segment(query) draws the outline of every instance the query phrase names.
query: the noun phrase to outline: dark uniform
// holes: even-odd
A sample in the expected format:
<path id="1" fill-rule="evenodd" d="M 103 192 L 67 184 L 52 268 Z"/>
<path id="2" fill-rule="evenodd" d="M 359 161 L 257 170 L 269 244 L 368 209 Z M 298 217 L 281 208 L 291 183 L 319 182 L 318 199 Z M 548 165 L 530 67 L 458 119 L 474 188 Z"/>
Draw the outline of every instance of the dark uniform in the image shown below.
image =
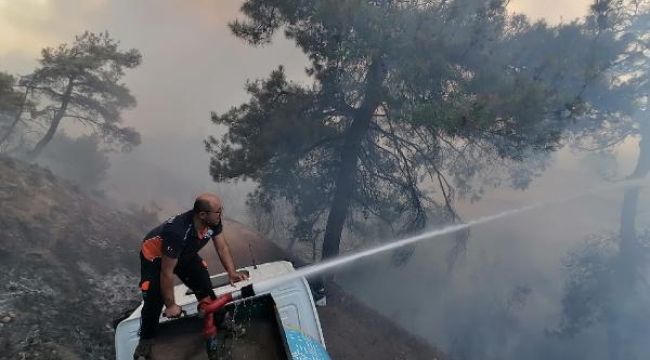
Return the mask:
<path id="1" fill-rule="evenodd" d="M 162 254 L 178 260 L 174 272 L 188 288 L 192 289 L 198 301 L 208 296 L 213 299 L 217 298 L 212 288 L 206 262 L 198 255 L 199 250 L 204 246 L 215 236 L 222 232 L 222 224 L 207 229 L 204 234 L 199 234 L 193 223 L 193 211 L 190 211 L 174 216 L 148 233 L 143 241 L 140 254 L 141 266 L 141 276 L 140 285 L 144 302 L 141 315 L 141 322 L 140 335 L 141 339 L 151 339 L 155 337 L 159 318 L 164 304 L 160 286 L 161 260 Z"/>

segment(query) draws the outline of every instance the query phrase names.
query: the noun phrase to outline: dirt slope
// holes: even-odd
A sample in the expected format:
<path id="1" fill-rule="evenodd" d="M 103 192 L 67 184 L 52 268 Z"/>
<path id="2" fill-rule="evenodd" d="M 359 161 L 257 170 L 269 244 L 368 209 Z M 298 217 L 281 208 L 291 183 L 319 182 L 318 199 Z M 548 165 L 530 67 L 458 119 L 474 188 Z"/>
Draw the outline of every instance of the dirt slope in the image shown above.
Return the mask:
<path id="1" fill-rule="evenodd" d="M 0 359 L 114 359 L 113 333 L 109 324 L 115 314 L 139 301 L 137 285 L 139 264 L 137 255 L 140 239 L 153 224 L 150 218 L 139 218 L 138 214 L 126 214 L 105 207 L 105 199 L 90 196 L 71 184 L 58 179 L 47 170 L 0 156 Z M 327 346 L 333 359 L 444 359 L 436 351 L 343 292 L 335 284 L 328 284 L 328 306 L 319 309 Z M 291 257 L 239 222 L 225 221 L 225 232 L 238 266 L 252 265 L 251 248 L 257 264 Z M 211 273 L 222 271 L 214 249 L 207 245 L 202 254 L 208 260 Z"/>

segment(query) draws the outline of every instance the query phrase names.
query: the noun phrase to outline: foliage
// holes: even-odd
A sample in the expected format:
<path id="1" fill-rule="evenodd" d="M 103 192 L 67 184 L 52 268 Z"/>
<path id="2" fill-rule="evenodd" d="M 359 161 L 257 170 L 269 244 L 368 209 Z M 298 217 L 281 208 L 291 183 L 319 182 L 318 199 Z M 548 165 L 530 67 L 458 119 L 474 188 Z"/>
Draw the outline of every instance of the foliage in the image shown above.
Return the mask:
<path id="1" fill-rule="evenodd" d="M 530 24 L 523 15 L 509 15 L 503 1 L 458 0 L 454 1 L 295 1 L 249 0 L 241 7 L 247 18 L 230 25 L 235 35 L 254 45 L 268 44 L 280 29 L 312 60 L 307 72 L 315 82 L 310 87 L 288 82 L 281 66 L 266 79 L 247 84 L 250 101 L 223 114 L 213 114 L 213 121 L 229 129 L 221 139 L 209 138 L 206 148 L 212 153 L 211 172 L 216 182 L 246 177 L 259 182 L 259 191 L 253 194 L 269 204 L 279 199 L 294 206 L 294 235 L 324 233 L 323 258 L 338 255 L 343 226 L 353 230 L 371 217 L 382 220 L 394 230 L 385 237 L 402 236 L 436 224 L 460 220 L 453 207 L 458 196 L 478 201 L 485 187 L 507 183 L 516 188 L 524 188 L 544 169 L 549 153 L 556 149 L 569 117 L 586 106 L 579 98 L 594 69 L 606 68 L 618 55 L 622 46 L 612 34 L 588 32 L 582 23 L 572 23 L 553 28 L 541 23 Z"/>

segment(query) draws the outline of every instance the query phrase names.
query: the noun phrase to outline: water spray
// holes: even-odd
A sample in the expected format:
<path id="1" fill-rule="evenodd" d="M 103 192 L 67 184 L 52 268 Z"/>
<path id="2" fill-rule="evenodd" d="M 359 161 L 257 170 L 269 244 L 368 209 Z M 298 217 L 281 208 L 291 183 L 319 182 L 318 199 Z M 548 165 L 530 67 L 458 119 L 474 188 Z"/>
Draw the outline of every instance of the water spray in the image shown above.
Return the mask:
<path id="1" fill-rule="evenodd" d="M 300 268 L 293 272 L 286 274 L 250 285 L 251 289 L 247 290 L 256 293 L 261 293 L 274 288 L 280 284 L 302 277 L 308 277 L 345 264 L 364 258 L 392 250 L 427 239 L 434 238 L 470 228 L 470 227 L 492 222 L 501 219 L 532 211 L 541 208 L 573 201 L 580 198 L 591 195 L 610 191 L 622 188 L 648 186 L 643 183 L 643 179 L 637 179 L 635 180 L 624 180 L 611 185 L 598 187 L 575 195 L 559 199 L 552 199 L 478 218 L 474 220 L 461 224 L 452 225 L 436 230 L 430 231 L 411 237 L 402 239 L 357 253 L 342 256 L 313 265 Z"/>
<path id="2" fill-rule="evenodd" d="M 595 194 L 610 191 L 621 188 L 648 186 L 643 183 L 643 179 L 627 180 L 610 185 L 599 187 L 571 196 L 559 199 L 553 199 L 517 208 L 478 218 L 462 224 L 451 225 L 440 229 L 427 232 L 407 238 L 402 239 L 357 253 L 342 256 L 313 265 L 300 268 L 293 272 L 245 286 L 239 290 L 234 291 L 223 296 L 225 300 L 218 301 L 220 307 L 231 301 L 250 297 L 260 294 L 269 292 L 280 284 L 291 281 L 297 278 L 308 277 L 351 262 L 374 255 L 392 250 L 427 239 L 430 239 L 467 229 L 474 226 L 492 222 L 501 219 L 532 211 L 533 210 L 572 201 L 576 199 Z M 210 335 L 211 331 L 206 331 L 206 335 Z M 212 327 L 207 325 L 206 329 Z"/>

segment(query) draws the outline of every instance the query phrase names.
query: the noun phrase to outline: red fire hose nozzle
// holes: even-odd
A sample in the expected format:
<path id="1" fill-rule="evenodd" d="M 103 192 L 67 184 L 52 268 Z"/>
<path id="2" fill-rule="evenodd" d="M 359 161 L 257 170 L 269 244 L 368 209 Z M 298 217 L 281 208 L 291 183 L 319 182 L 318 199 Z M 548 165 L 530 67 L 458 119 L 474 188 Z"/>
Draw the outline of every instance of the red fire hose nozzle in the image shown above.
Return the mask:
<path id="1" fill-rule="evenodd" d="M 227 304 L 233 300 L 233 296 L 229 293 L 222 296 L 215 300 L 213 300 L 209 297 L 204 299 L 199 303 L 198 308 L 199 315 L 204 318 L 203 330 L 202 335 L 207 339 L 211 338 L 217 334 L 217 328 L 215 324 L 215 319 L 213 315 Z"/>

